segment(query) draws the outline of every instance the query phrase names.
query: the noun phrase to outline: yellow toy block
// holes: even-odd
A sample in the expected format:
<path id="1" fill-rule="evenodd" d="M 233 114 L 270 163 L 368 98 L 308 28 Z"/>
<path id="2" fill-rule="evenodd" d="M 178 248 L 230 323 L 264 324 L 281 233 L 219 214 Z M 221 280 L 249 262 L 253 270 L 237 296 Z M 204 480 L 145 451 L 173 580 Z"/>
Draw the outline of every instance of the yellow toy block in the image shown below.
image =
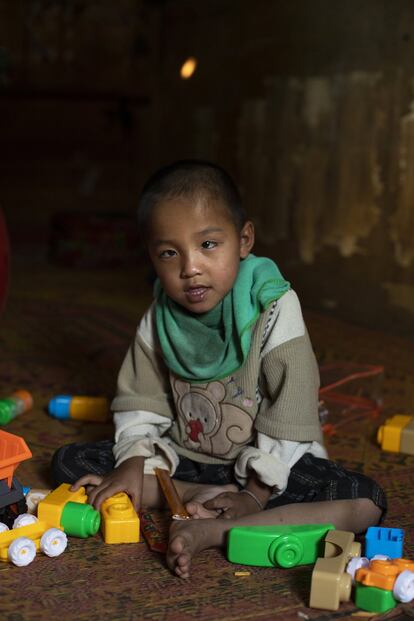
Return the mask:
<path id="1" fill-rule="evenodd" d="M 349 601 L 351 593 L 352 579 L 348 573 L 345 573 L 347 563 L 353 557 L 360 556 L 361 545 L 353 540 L 355 536 L 352 532 L 336 530 L 330 530 L 325 539 L 325 544 L 324 557 L 318 558 L 313 570 L 311 582 L 310 607 L 331 610 L 338 610 L 340 602 L 344 602 Z"/>
<path id="2" fill-rule="evenodd" d="M 37 509 L 37 514 L 39 519 L 44 521 L 53 526 L 60 528 L 63 509 L 68 502 L 74 502 L 82 504 L 86 504 L 88 499 L 84 486 L 75 492 L 70 491 L 70 484 L 66 484 L 64 483 L 47 495 L 43 500 L 39 502 Z"/>
<path id="3" fill-rule="evenodd" d="M 102 503 L 101 510 L 101 530 L 104 541 L 109 544 L 124 543 L 135 543 L 139 542 L 140 522 L 137 514 L 129 497 L 126 493 L 122 492 L 107 499 Z"/>
<path id="4" fill-rule="evenodd" d="M 401 436 L 405 427 L 412 421 L 412 417 L 405 415 L 394 415 L 393 417 L 386 419 L 385 424 L 379 427 L 377 434 L 377 439 L 383 450 L 394 452 L 399 452 L 401 449 Z"/>

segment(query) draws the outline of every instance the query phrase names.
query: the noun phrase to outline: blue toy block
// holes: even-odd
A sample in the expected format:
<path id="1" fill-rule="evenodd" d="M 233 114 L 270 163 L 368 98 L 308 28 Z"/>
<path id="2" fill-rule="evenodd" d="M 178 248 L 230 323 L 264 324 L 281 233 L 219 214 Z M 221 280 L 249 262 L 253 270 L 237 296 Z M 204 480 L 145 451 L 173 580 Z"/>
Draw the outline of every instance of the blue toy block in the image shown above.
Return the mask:
<path id="1" fill-rule="evenodd" d="M 370 559 L 377 554 L 382 554 L 392 558 L 402 558 L 403 554 L 404 530 L 396 528 L 374 527 L 369 527 L 366 534 L 365 541 L 365 556 Z"/>

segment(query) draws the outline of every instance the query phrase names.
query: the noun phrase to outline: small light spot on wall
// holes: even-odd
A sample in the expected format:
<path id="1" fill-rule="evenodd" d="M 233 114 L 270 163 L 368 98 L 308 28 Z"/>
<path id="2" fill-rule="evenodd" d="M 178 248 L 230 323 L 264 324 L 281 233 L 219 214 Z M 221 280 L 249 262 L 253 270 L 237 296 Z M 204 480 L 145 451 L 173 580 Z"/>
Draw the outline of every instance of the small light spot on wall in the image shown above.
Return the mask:
<path id="1" fill-rule="evenodd" d="M 194 57 L 189 57 L 183 64 L 181 67 L 180 71 L 180 75 L 182 79 L 187 79 L 191 78 L 195 71 L 197 66 L 197 59 Z"/>

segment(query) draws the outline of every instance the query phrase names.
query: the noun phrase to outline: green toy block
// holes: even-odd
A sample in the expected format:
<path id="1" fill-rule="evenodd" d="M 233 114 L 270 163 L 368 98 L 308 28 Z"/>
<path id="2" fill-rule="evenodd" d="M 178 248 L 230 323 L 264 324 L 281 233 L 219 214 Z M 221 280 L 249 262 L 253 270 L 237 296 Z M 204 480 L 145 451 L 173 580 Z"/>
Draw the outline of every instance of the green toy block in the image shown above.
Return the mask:
<path id="1" fill-rule="evenodd" d="M 227 559 L 234 563 L 266 567 L 277 566 L 288 568 L 300 565 L 315 563 L 321 551 L 322 543 L 327 533 L 335 528 L 332 524 L 276 526 L 253 526 L 232 528 L 228 534 Z"/>
<path id="2" fill-rule="evenodd" d="M 397 602 L 393 595 L 392 591 L 381 589 L 376 587 L 372 587 L 357 583 L 355 586 L 355 605 L 363 610 L 371 612 L 383 613 L 394 608 L 397 604 Z"/>
<path id="3" fill-rule="evenodd" d="M 101 519 L 100 513 L 91 506 L 92 505 L 68 501 L 63 508 L 61 518 L 61 525 L 67 535 L 83 538 L 95 535 L 99 530 Z"/>

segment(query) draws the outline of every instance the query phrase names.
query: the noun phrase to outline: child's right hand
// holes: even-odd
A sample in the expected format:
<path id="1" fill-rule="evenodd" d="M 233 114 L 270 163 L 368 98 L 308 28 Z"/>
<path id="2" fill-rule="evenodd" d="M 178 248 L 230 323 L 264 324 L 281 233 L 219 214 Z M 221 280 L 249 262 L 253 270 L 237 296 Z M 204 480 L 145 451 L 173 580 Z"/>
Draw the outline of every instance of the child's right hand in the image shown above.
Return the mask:
<path id="1" fill-rule="evenodd" d="M 88 487 L 92 485 L 92 489 L 87 489 L 89 503 L 97 510 L 99 510 L 103 501 L 119 492 L 125 492 L 129 495 L 136 510 L 140 508 L 142 494 L 143 480 L 144 457 L 132 457 L 123 462 L 111 472 L 103 476 L 92 474 L 85 475 L 76 481 L 71 487 L 71 491 L 76 491 L 82 486 Z"/>

